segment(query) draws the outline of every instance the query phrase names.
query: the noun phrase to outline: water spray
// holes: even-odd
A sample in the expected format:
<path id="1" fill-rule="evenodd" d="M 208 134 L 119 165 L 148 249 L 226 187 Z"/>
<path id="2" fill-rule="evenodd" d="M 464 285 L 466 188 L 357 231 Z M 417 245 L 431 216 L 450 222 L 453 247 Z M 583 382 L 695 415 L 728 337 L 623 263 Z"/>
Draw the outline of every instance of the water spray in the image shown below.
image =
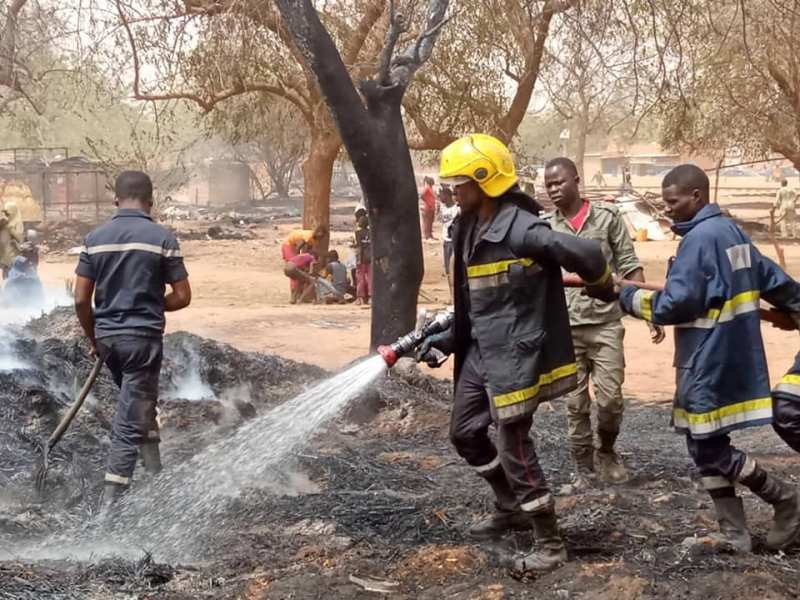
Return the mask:
<path id="1" fill-rule="evenodd" d="M 390 368 L 394 366 L 400 358 L 411 353 L 419 347 L 425 339 L 432 335 L 445 331 L 452 325 L 454 318 L 454 313 L 449 311 L 438 312 L 428 321 L 426 312 L 424 308 L 420 312 L 415 330 L 401 337 L 390 345 L 379 346 L 377 350 Z"/>

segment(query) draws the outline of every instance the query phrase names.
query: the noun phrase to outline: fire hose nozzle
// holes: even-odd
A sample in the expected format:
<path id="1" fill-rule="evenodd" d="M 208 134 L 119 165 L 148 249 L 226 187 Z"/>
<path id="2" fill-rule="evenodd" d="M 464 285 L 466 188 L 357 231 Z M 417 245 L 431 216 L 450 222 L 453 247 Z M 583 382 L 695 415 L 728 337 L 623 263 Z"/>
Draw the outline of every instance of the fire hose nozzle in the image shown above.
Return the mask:
<path id="1" fill-rule="evenodd" d="M 446 311 L 438 313 L 429 321 L 421 327 L 401 337 L 389 346 L 385 345 L 377 347 L 377 352 L 383 357 L 386 363 L 390 368 L 394 366 L 400 358 L 412 352 L 418 348 L 426 338 L 437 333 L 443 332 L 449 328 L 453 322 L 454 316 L 453 312 Z"/>

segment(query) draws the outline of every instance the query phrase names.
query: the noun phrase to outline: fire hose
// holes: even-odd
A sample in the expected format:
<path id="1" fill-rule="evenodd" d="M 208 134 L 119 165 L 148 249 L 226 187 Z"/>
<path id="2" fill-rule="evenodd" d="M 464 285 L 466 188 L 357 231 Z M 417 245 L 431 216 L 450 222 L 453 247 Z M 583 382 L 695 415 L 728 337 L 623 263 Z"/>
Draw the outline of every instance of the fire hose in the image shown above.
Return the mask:
<path id="1" fill-rule="evenodd" d="M 417 350 L 428 337 L 445 331 L 452 325 L 454 318 L 454 313 L 450 311 L 438 312 L 430 320 L 424 309 L 420 312 L 416 328 L 409 333 L 399 338 L 393 344 L 380 346 L 376 349 L 391 369 L 399 359 Z M 759 312 L 761 320 L 772 324 L 776 327 L 785 330 L 797 330 L 798 326 L 790 315 L 778 310 L 761 308 Z M 649 282 L 641 282 L 621 279 L 616 282 L 620 285 L 629 285 L 652 291 L 663 291 L 664 284 Z M 564 286 L 573 288 L 586 287 L 586 283 L 577 276 L 573 275 L 564 275 L 563 280 Z M 441 359 L 447 358 L 442 354 Z"/>
<path id="2" fill-rule="evenodd" d="M 787 313 L 774 309 L 768 309 L 760 308 L 759 314 L 762 321 L 769 322 L 779 329 L 788 330 L 796 330 L 798 327 L 793 318 Z M 663 291 L 664 284 L 649 282 L 641 282 L 621 279 L 616 282 L 620 285 L 631 285 L 643 289 L 653 291 Z M 565 287 L 585 287 L 586 285 L 578 276 L 572 275 L 564 275 L 563 279 Z"/>

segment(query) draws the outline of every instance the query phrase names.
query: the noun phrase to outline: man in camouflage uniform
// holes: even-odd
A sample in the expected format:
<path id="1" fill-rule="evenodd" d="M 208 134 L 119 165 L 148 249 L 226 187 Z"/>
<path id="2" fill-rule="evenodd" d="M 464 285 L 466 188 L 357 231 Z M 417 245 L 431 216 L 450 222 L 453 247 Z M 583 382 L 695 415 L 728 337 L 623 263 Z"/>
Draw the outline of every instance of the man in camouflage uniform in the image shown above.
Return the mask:
<path id="1" fill-rule="evenodd" d="M 625 365 L 623 342 L 625 330 L 621 322 L 622 314 L 619 304 L 598 302 L 575 289 L 567 289 L 566 294 L 578 370 L 578 388 L 567 396 L 569 432 L 579 485 L 586 485 L 596 471 L 601 479 L 609 483 L 621 483 L 627 479 L 627 472 L 614 447 L 620 428 L 624 407 L 622 392 Z M 644 282 L 643 269 L 636 255 L 631 238 L 616 206 L 605 202 L 589 202 L 581 197 L 579 187 L 580 180 L 575 164 L 567 158 L 556 158 L 547 163 L 545 170 L 545 187 L 557 209 L 550 218 L 551 228 L 556 231 L 599 242 L 608 263 L 619 277 Z M 589 393 L 589 378 L 591 374 L 597 408 L 597 435 L 600 443 L 595 451 L 591 419 L 591 401 Z M 663 328 L 652 326 L 652 340 L 658 344 L 664 337 Z"/>

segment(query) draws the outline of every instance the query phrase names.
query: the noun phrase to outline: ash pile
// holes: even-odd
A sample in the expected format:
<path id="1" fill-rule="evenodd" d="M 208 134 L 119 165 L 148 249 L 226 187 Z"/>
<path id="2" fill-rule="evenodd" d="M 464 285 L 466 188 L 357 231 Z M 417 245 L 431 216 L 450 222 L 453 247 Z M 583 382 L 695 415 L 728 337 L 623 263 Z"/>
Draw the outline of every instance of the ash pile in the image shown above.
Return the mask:
<path id="1" fill-rule="evenodd" d="M 104 371 L 89 402 L 53 454 L 45 499 L 33 499 L 31 474 L 38 457 L 37 443 L 51 431 L 79 381 L 91 366 L 79 336 L 69 334 L 69 312 L 63 311 L 33 323 L 7 342 L 5 353 L 18 361 L 0 374 L 0 451 L 0 598 L 369 598 L 377 592 L 399 598 L 702 598 L 727 596 L 732 588 L 754 590 L 754 597 L 792 598 L 800 584 L 800 552 L 774 555 L 759 549 L 752 555 L 720 555 L 683 542 L 685 538 L 715 529 L 710 501 L 696 486 L 682 438 L 670 432 L 668 406 L 632 404 L 627 413 L 620 447 L 635 476 L 628 484 L 560 495 L 557 504 L 572 560 L 557 571 L 533 580 L 512 577 L 504 565 L 507 555 L 531 547 L 531 535 L 524 532 L 495 543 L 475 543 L 464 534 L 472 521 L 493 509 L 486 485 L 454 454 L 448 439 L 450 384 L 412 372 L 396 374 L 376 385 L 292 453 L 290 464 L 272 477 L 249 481 L 182 530 L 187 538 L 200 528 L 213 534 L 184 559 L 169 556 L 158 538 L 169 526 L 145 510 L 127 527 L 127 551 L 95 545 L 78 554 L 81 535 L 99 496 L 115 388 Z M 165 471 L 180 470 L 215 444 L 232 440 L 264 415 L 326 376 L 323 370 L 272 356 L 247 353 L 190 334 L 167 335 L 160 410 Z M 563 405 L 543 405 L 535 418 L 536 445 L 554 492 L 572 477 Z M 800 477 L 797 461 L 767 428 L 737 434 L 737 441 L 796 483 Z M 752 530 L 762 539 L 772 514 L 747 497 Z M 153 495 L 161 513 L 174 514 L 170 496 Z M 197 472 L 197 483 L 213 480 L 213 473 Z M 145 491 L 149 483 L 142 475 L 133 484 Z M 61 335 L 48 337 L 46 323 Z M 264 457 L 274 448 L 264 440 Z"/>

